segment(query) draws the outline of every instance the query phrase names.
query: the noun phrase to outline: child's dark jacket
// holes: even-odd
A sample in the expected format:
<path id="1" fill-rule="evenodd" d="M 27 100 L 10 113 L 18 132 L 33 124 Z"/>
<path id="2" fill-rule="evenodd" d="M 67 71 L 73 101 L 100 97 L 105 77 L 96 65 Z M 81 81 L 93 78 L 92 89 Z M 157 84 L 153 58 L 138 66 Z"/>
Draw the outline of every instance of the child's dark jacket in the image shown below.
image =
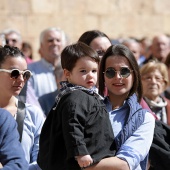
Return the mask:
<path id="1" fill-rule="evenodd" d="M 44 124 L 40 138 L 40 149 L 39 153 L 38 162 L 40 166 L 43 170 L 57 170 L 55 169 L 64 170 L 75 170 L 80 168 L 77 162 L 74 158 L 79 155 L 89 155 L 93 158 L 94 162 L 98 162 L 105 157 L 114 156 L 115 152 L 113 146 L 114 137 L 113 136 L 113 131 L 110 123 L 109 116 L 106 110 L 103 102 L 93 95 L 87 94 L 87 92 L 80 90 L 75 90 L 68 93 L 63 96 L 55 109 L 56 110 L 51 110 Z M 47 140 L 47 138 L 51 140 Z"/>

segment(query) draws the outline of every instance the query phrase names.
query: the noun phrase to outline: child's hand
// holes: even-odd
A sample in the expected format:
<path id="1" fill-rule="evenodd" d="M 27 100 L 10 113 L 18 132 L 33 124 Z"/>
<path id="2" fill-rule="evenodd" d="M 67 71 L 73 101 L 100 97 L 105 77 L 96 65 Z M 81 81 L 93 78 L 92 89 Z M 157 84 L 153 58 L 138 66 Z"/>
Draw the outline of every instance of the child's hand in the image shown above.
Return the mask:
<path id="1" fill-rule="evenodd" d="M 77 156 L 75 157 L 78 163 L 81 168 L 86 167 L 93 163 L 93 160 L 90 155 L 85 155 L 83 156 Z"/>

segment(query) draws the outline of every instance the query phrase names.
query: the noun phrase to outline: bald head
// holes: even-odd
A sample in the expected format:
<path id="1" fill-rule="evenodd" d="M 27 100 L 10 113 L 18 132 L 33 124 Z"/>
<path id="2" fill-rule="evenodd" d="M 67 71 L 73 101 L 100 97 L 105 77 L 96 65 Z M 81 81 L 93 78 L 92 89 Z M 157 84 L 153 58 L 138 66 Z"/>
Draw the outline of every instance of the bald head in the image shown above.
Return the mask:
<path id="1" fill-rule="evenodd" d="M 151 47 L 152 55 L 160 61 L 163 62 L 165 62 L 167 56 L 170 51 L 170 40 L 168 36 L 167 38 L 167 36 L 163 34 L 160 34 L 158 35 L 153 38 Z"/>

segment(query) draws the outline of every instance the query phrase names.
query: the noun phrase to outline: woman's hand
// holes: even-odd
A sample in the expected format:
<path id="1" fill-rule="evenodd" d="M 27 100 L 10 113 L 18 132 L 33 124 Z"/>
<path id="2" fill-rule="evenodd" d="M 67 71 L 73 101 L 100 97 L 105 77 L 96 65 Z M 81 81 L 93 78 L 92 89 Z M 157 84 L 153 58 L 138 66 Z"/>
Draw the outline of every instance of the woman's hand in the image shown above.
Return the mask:
<path id="1" fill-rule="evenodd" d="M 116 157 L 109 157 L 111 158 L 107 158 L 103 159 L 98 163 L 94 165 L 84 169 L 89 170 L 130 170 L 127 162 Z"/>

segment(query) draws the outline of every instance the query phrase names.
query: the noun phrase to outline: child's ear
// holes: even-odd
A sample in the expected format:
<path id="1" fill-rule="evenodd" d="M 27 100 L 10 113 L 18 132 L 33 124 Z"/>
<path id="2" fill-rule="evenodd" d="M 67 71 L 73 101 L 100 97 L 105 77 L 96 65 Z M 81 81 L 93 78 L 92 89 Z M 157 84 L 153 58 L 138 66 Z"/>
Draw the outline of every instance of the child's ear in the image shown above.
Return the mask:
<path id="1" fill-rule="evenodd" d="M 68 69 L 63 69 L 65 78 L 68 79 L 69 79 L 70 75 L 70 71 L 66 70 Z"/>

